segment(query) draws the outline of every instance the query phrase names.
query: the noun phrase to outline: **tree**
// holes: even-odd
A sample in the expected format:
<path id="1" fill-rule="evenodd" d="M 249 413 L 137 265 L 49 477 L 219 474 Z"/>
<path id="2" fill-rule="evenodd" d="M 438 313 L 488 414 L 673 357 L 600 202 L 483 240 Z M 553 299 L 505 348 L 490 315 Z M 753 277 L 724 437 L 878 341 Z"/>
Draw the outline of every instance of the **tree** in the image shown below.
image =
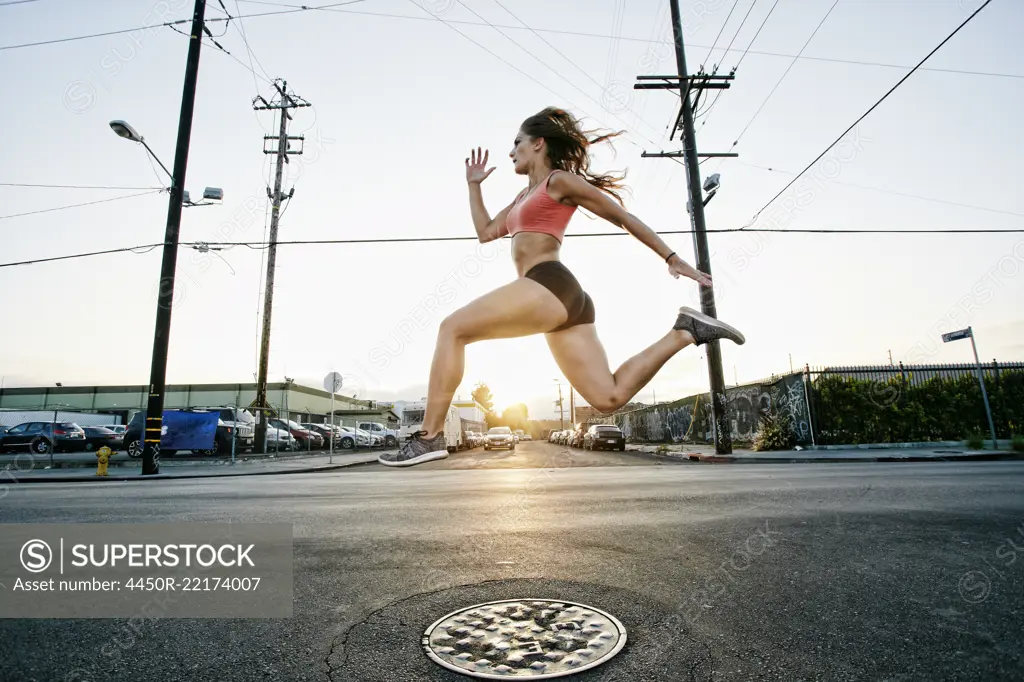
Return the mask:
<path id="1" fill-rule="evenodd" d="M 500 422 L 514 430 L 519 429 L 526 430 L 529 428 L 528 409 L 526 404 L 520 403 L 508 407 L 503 411 Z"/>
<path id="2" fill-rule="evenodd" d="M 493 411 L 493 396 L 488 386 L 480 381 L 474 389 L 471 395 L 472 399 L 481 405 L 487 414 Z"/>
<path id="3" fill-rule="evenodd" d="M 492 411 L 485 414 L 485 421 L 488 429 L 504 425 L 504 423 L 501 418 L 495 413 Z"/>

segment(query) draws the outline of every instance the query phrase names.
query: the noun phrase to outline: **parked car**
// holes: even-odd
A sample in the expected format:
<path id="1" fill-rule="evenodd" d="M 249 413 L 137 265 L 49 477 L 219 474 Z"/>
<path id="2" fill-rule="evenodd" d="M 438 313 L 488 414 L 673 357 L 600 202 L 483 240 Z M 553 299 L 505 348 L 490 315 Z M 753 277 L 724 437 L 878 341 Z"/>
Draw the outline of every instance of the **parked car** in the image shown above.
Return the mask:
<path id="1" fill-rule="evenodd" d="M 370 435 L 364 431 L 347 426 L 341 426 L 342 434 L 340 440 L 341 449 L 352 449 L 356 447 L 370 447 L 372 443 Z"/>
<path id="2" fill-rule="evenodd" d="M 123 437 L 112 430 L 101 426 L 83 426 L 86 440 L 85 450 L 90 451 L 98 450 L 105 446 L 114 451 L 120 450 L 123 443 Z"/>
<path id="3" fill-rule="evenodd" d="M 384 437 L 362 429 L 354 429 L 360 434 L 368 438 L 372 447 L 383 447 L 385 442 Z"/>
<path id="4" fill-rule="evenodd" d="M 571 431 L 568 437 L 568 444 L 572 447 L 581 448 L 583 445 L 583 439 L 585 432 L 584 426 L 578 426 L 575 430 Z"/>
<path id="5" fill-rule="evenodd" d="M 299 448 L 298 442 L 287 430 L 275 428 L 271 426 L 267 428 L 267 434 L 265 452 L 276 452 L 298 450 Z"/>
<path id="6" fill-rule="evenodd" d="M 73 422 L 26 422 L 9 428 L 0 439 L 0 451 L 25 448 L 38 455 L 45 455 L 51 452 L 78 452 L 85 449 L 86 439 L 84 430 Z"/>
<path id="7" fill-rule="evenodd" d="M 515 436 L 509 427 L 495 427 L 488 430 L 484 448 L 487 450 L 502 448 L 506 448 L 511 450 L 515 450 Z"/>
<path id="8" fill-rule="evenodd" d="M 390 448 L 397 447 L 399 435 L 399 430 L 388 429 L 383 423 L 375 422 L 359 422 L 358 428 L 373 435 L 381 437 L 383 443 L 386 447 Z"/>
<path id="9" fill-rule="evenodd" d="M 127 425 L 107 424 L 102 425 L 98 425 L 104 428 L 106 428 L 112 431 L 116 434 L 123 436 L 127 428 Z"/>
<path id="10" fill-rule="evenodd" d="M 229 406 L 214 406 L 212 407 L 194 407 L 189 409 L 193 411 L 215 411 L 219 413 L 217 451 L 221 454 L 230 453 L 232 446 L 231 439 L 221 438 L 221 426 L 225 429 L 224 434 L 235 439 L 234 445 L 236 452 L 248 450 L 253 447 L 255 438 L 256 417 L 246 409 Z"/>
<path id="11" fill-rule="evenodd" d="M 583 449 L 595 450 L 600 449 L 616 449 L 620 451 L 625 451 L 625 438 L 623 433 L 617 426 L 611 425 L 596 425 L 589 428 L 585 434 L 583 440 Z"/>
<path id="12" fill-rule="evenodd" d="M 272 418 L 267 422 L 271 426 L 288 431 L 292 437 L 298 441 L 299 449 L 318 449 L 322 447 L 324 442 L 323 436 L 304 427 L 294 421 Z"/>
<path id="13" fill-rule="evenodd" d="M 340 435 L 335 432 L 329 424 L 317 423 L 301 423 L 302 426 L 320 435 L 323 439 L 324 447 L 329 447 L 332 439 L 334 441 L 334 445 L 337 446 L 340 440 Z"/>
<path id="14" fill-rule="evenodd" d="M 530 434 L 524 434 L 521 436 L 521 440 L 525 442 L 530 441 L 532 441 L 532 435 Z"/>

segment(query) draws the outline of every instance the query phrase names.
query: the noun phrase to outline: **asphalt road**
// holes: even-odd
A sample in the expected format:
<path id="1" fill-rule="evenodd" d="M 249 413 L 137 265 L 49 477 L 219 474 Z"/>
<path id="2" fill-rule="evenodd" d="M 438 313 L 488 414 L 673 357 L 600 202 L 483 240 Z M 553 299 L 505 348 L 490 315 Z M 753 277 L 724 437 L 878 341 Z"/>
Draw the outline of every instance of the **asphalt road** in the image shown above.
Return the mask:
<path id="1" fill-rule="evenodd" d="M 632 453 L 572 453 L 546 443 L 529 443 L 512 453 L 472 452 L 411 469 L 389 469 L 373 464 L 327 474 L 138 483 L 11 486 L 0 502 L 2 522 L 288 522 L 294 524 L 294 617 L 274 620 L 155 620 L 129 630 L 126 620 L 0 620 L 0 676 L 5 680 L 330 680 L 350 682 L 450 681 L 469 679 L 436 666 L 419 649 L 424 628 L 453 610 L 494 599 L 547 598 L 579 602 L 610 612 L 626 626 L 629 641 L 615 660 L 567 679 L 633 682 L 672 680 L 1018 680 L 1024 678 L 1024 644 L 1020 638 L 1024 596 L 1024 477 L 1024 463 L 706 465 L 670 462 Z"/>

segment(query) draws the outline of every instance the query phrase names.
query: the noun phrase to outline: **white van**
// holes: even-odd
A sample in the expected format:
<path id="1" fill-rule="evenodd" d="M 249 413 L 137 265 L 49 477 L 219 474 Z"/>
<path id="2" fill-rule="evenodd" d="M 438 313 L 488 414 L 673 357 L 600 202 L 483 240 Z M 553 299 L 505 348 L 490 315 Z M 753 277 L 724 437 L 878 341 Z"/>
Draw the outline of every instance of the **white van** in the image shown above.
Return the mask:
<path id="1" fill-rule="evenodd" d="M 426 401 L 407 402 L 403 408 L 401 420 L 401 435 L 404 440 L 415 432 L 421 430 L 426 407 Z M 461 419 L 457 407 L 449 406 L 443 429 L 449 452 L 455 452 L 464 448 L 465 444 L 461 424 Z"/>

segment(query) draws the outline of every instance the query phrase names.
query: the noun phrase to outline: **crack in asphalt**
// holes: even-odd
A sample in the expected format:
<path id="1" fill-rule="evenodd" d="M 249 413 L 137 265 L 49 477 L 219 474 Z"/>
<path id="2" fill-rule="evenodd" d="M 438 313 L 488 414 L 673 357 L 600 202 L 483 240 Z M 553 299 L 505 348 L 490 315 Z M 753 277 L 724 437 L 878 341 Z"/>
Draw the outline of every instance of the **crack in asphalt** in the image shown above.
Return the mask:
<path id="1" fill-rule="evenodd" d="M 707 675 L 704 679 L 706 682 L 714 679 L 714 657 L 712 653 L 711 647 L 707 642 L 702 639 L 697 639 L 697 643 L 706 650 L 709 664 L 709 670 Z M 695 655 L 690 667 L 690 679 L 695 682 L 697 682 L 697 670 L 698 659 Z"/>

